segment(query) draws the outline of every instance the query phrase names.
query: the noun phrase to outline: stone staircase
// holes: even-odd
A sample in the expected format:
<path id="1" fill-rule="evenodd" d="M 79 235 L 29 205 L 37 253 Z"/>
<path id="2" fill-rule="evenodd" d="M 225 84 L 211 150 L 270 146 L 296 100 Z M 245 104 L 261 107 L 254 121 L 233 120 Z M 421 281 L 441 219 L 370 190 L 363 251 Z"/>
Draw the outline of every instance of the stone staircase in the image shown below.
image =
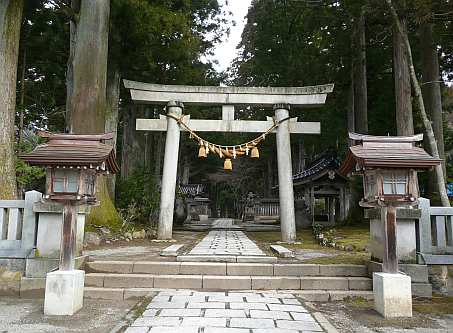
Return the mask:
<path id="1" fill-rule="evenodd" d="M 157 290 L 169 288 L 217 291 L 230 290 L 290 290 L 306 300 L 315 301 L 341 300 L 347 297 L 360 296 L 368 299 L 372 297 L 372 281 L 367 275 L 367 267 L 363 265 L 319 265 L 315 264 L 277 263 L 200 262 L 124 261 L 94 261 L 86 263 L 85 298 L 122 300 L 146 296 Z"/>

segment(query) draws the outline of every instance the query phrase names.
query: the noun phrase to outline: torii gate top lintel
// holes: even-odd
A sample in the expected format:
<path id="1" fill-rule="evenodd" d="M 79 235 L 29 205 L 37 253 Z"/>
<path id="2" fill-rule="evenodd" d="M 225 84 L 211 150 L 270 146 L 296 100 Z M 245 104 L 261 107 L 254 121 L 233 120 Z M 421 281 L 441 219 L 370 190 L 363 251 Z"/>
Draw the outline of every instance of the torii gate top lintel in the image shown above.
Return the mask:
<path id="1" fill-rule="evenodd" d="M 292 106 L 303 107 L 313 107 L 325 105 L 327 94 L 333 92 L 334 84 L 302 87 L 244 87 L 198 86 L 176 85 L 165 85 L 145 83 L 127 80 L 123 80 L 125 88 L 130 89 L 132 100 L 143 103 L 164 104 L 171 100 L 180 101 L 188 105 L 245 105 L 266 107 L 278 104 L 288 104 Z"/>

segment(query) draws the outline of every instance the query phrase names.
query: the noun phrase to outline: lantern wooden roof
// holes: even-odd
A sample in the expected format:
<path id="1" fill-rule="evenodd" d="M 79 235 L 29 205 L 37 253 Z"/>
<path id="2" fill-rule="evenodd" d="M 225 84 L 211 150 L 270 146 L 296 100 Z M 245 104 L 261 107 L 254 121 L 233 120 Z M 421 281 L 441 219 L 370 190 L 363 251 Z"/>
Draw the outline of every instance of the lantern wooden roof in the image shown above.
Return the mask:
<path id="1" fill-rule="evenodd" d="M 47 143 L 37 146 L 31 153 L 20 155 L 22 159 L 32 165 L 44 166 L 83 167 L 94 168 L 112 173 L 116 173 L 120 170 L 115 159 L 115 152 L 112 146 L 103 143 L 104 140 L 108 140 L 113 138 L 113 134 L 109 133 L 96 135 L 56 134 L 46 132 L 38 132 L 38 136 L 49 139 Z"/>
<path id="2" fill-rule="evenodd" d="M 349 133 L 349 138 L 359 142 L 360 144 L 350 147 L 345 160 L 341 166 L 339 172 L 344 175 L 356 170 L 356 165 L 362 170 L 368 168 L 403 168 L 428 169 L 441 163 L 441 159 L 435 158 L 430 155 L 423 149 L 415 146 L 415 143 L 423 140 L 423 134 L 411 136 L 399 136 L 395 137 L 385 136 L 375 136 L 363 135 L 355 133 Z"/>

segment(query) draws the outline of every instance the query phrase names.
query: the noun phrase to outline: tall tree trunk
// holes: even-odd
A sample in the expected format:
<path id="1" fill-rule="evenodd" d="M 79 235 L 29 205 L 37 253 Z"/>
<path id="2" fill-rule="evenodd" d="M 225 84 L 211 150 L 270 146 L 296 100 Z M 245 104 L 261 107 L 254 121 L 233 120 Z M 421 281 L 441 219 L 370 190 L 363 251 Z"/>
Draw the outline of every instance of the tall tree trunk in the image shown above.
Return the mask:
<path id="1" fill-rule="evenodd" d="M 367 99 L 367 86 L 366 53 L 366 42 L 365 19 L 365 11 L 363 6 L 360 15 L 356 20 L 355 25 L 355 39 L 354 72 L 354 96 L 355 130 L 362 134 L 368 134 L 368 122 Z"/>
<path id="2" fill-rule="evenodd" d="M 72 65 L 72 90 L 68 91 L 70 117 L 70 131 L 75 134 L 92 134 L 105 133 L 105 118 L 107 107 L 106 89 L 107 81 L 107 67 L 110 0 L 81 0 L 79 18 L 76 26 L 74 51 Z M 93 208 L 88 218 L 88 222 L 92 224 L 114 226 L 119 226 L 120 219 L 109 195 L 105 177 L 98 178 L 97 195 L 100 205 Z"/>
<path id="3" fill-rule="evenodd" d="M 190 162 L 187 154 L 184 157 L 184 163 L 182 179 L 182 184 L 184 185 L 188 185 L 190 181 Z"/>
<path id="4" fill-rule="evenodd" d="M 109 68 L 107 79 L 107 86 L 106 91 L 107 105 L 105 117 L 105 131 L 106 133 L 110 132 L 114 133 L 114 136 L 110 143 L 114 148 L 116 152 L 117 148 L 117 139 L 118 117 L 119 106 L 120 90 L 120 75 L 119 71 L 115 66 L 111 66 L 115 68 Z M 115 189 L 116 175 L 109 175 L 107 178 L 107 184 L 109 193 L 111 198 L 115 198 Z"/>
<path id="5" fill-rule="evenodd" d="M 5 199 L 15 199 L 17 195 L 15 168 L 14 137 L 15 131 L 14 125 L 15 117 L 17 68 L 21 25 L 22 21 L 23 0 L 2 0 L 0 3 L 0 200 Z"/>
<path id="6" fill-rule="evenodd" d="M 352 71 L 351 69 L 351 84 L 349 88 L 347 111 L 348 117 L 348 132 L 356 133 L 355 132 L 355 128 L 354 101 L 354 81 Z M 354 140 L 350 139 L 348 139 L 348 146 L 350 147 L 354 145 Z"/>
<path id="7" fill-rule="evenodd" d="M 131 124 L 131 109 L 130 111 L 131 106 L 129 105 L 124 107 L 121 114 L 123 130 L 122 128 L 122 143 L 121 148 L 122 146 L 121 167 L 121 179 L 123 180 L 128 179 L 130 166 L 128 156 L 130 151 L 131 131 L 132 133 Z"/>
<path id="8" fill-rule="evenodd" d="M 432 125 L 427 115 L 420 85 L 418 81 L 414 66 L 411 47 L 407 34 L 404 34 L 404 30 L 397 13 L 393 5 L 391 0 L 386 0 L 395 24 L 397 25 L 398 31 L 402 36 L 408 57 L 408 61 L 410 72 L 411 82 L 413 86 L 416 98 L 419 105 L 420 114 L 426 131 L 429 144 L 432 154 L 435 158 L 439 158 L 439 153 Z M 450 203 L 448 197 L 445 185 L 445 180 L 442 165 L 440 164 L 435 167 L 436 175 L 436 182 L 441 200 L 443 206 L 450 207 Z"/>
<path id="9" fill-rule="evenodd" d="M 73 98 L 74 77 L 73 73 L 74 67 L 74 59 L 76 46 L 77 34 L 77 24 L 73 18 L 70 22 L 70 28 L 69 55 L 67 64 L 66 79 L 66 90 L 67 94 L 66 99 L 66 131 L 71 133 L 71 113 L 73 109 L 72 102 L 73 102 Z M 71 0 L 71 7 L 75 13 L 80 13 L 81 0 Z"/>
<path id="10" fill-rule="evenodd" d="M 165 144 L 165 139 L 163 135 L 163 133 L 159 132 L 156 133 L 157 139 L 157 145 L 155 151 L 155 166 L 154 170 L 155 180 L 158 183 L 160 179 L 161 174 L 162 174 L 161 170 L 162 166 L 163 150 L 163 148 Z"/>
<path id="11" fill-rule="evenodd" d="M 394 25 L 393 32 L 393 67 L 395 90 L 396 112 L 397 135 L 404 136 L 413 135 L 414 131 L 411 94 L 411 85 L 408 61 L 408 57 L 402 35 Z M 407 35 L 407 25 L 405 19 L 401 19 L 401 23 L 404 35 Z"/>
<path id="12" fill-rule="evenodd" d="M 435 138 L 436 138 L 439 155 L 443 160 L 443 164 L 444 176 L 446 177 L 443 125 L 441 91 L 440 84 L 441 78 L 439 70 L 437 47 L 433 39 L 433 24 L 428 22 L 422 25 L 420 29 L 420 41 L 422 57 L 422 91 L 425 104 L 426 110 L 431 119 Z"/>
<path id="13" fill-rule="evenodd" d="M 18 141 L 18 149 L 20 152 L 22 148 L 21 145 L 23 141 L 24 124 L 25 104 L 25 87 L 26 89 L 25 83 L 26 61 L 26 47 L 23 42 L 22 59 L 21 75 L 20 82 L 20 98 L 19 119 L 19 123 L 18 130 L 19 134 Z"/>
<path id="14" fill-rule="evenodd" d="M 305 170 L 305 151 L 304 144 L 302 136 L 301 135 L 298 141 L 298 165 L 297 172 L 301 172 Z"/>
<path id="15" fill-rule="evenodd" d="M 76 41 L 74 50 L 73 69 L 73 83 L 71 101 L 71 116 L 70 131 L 76 134 L 90 134 L 103 133 L 105 128 L 106 94 L 107 68 L 108 43 L 109 21 L 110 1 L 98 0 L 82 0 L 80 8 L 79 21 L 77 24 Z"/>

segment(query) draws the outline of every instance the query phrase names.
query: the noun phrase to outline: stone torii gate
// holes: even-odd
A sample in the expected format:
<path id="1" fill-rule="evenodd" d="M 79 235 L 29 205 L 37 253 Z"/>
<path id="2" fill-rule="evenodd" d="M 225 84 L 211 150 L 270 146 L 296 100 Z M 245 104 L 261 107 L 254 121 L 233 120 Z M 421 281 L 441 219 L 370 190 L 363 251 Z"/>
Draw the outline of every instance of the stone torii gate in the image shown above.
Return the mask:
<path id="1" fill-rule="evenodd" d="M 176 121 L 183 115 L 184 105 L 222 105 L 222 120 L 202 120 L 190 119 L 190 115 L 184 116 L 183 120 L 194 132 L 238 132 L 261 133 L 270 128 L 276 122 L 284 121 L 272 132 L 276 133 L 280 211 L 280 217 L 282 240 L 286 242 L 294 242 L 296 237 L 294 202 L 290 137 L 290 133 L 309 134 L 320 134 L 320 122 L 297 122 L 297 118 L 289 118 L 290 105 L 300 107 L 318 107 L 324 105 L 328 93 L 333 91 L 334 84 L 304 87 L 227 87 L 203 86 L 159 85 L 124 80 L 125 88 L 130 89 L 132 100 L 139 103 L 156 104 L 166 104 L 167 114 L 174 117 L 162 116 L 158 119 L 136 119 L 136 129 L 143 131 L 167 131 L 166 138 L 162 182 L 158 232 L 158 239 L 172 239 L 172 230 L 180 135 L 180 131 L 186 129 Z M 235 120 L 235 106 L 248 106 L 273 107 L 275 114 L 275 118 L 267 117 L 266 121 Z"/>

